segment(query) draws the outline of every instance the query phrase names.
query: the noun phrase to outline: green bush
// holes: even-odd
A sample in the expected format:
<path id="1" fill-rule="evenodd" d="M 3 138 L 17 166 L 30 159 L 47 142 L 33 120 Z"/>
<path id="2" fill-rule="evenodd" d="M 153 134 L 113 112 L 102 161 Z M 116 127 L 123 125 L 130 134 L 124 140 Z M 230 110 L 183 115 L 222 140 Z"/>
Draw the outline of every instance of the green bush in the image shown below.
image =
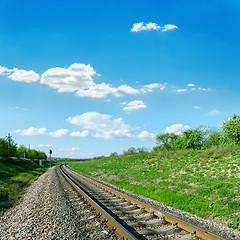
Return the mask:
<path id="1" fill-rule="evenodd" d="M 239 144 L 240 142 L 240 115 L 235 114 L 226 120 L 222 122 L 222 140 L 223 144 Z"/>

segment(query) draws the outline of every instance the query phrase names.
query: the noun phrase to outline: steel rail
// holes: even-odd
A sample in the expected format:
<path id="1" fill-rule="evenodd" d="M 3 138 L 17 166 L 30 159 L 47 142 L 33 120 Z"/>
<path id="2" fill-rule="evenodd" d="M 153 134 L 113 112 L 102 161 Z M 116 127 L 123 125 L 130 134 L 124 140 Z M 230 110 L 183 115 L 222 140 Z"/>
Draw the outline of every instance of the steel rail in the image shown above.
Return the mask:
<path id="1" fill-rule="evenodd" d="M 107 224 L 114 234 L 118 235 L 121 239 L 126 240 L 135 240 L 139 239 L 137 238 L 133 235 L 125 228 L 118 222 L 100 206 L 78 185 L 64 170 L 62 167 L 62 165 L 59 166 L 59 167 L 62 174 L 69 183 L 90 203 L 95 210 L 99 217 Z"/>
<path id="2" fill-rule="evenodd" d="M 195 233 L 196 236 L 205 240 L 228 240 L 228 239 L 213 232 L 209 230 L 205 229 L 190 222 L 173 215 L 169 213 L 159 209 L 155 207 L 142 202 L 138 200 L 128 196 L 114 189 L 104 185 L 85 176 L 66 166 L 71 172 L 94 184 L 110 192 L 115 194 L 120 197 L 125 199 L 133 204 L 135 204 L 140 208 L 144 208 L 146 211 L 151 213 L 159 217 L 164 217 L 166 221 L 171 223 L 173 224 L 177 224 L 178 227 L 186 231 L 191 233 L 191 232 Z"/>

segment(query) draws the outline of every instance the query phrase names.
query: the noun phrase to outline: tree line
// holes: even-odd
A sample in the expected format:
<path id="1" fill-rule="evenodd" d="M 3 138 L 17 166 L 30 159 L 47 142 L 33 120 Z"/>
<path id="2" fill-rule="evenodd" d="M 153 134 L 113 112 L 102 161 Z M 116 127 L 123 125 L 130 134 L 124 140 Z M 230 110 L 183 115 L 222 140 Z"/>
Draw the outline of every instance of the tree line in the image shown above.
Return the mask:
<path id="1" fill-rule="evenodd" d="M 45 152 L 34 150 L 36 149 L 29 149 L 23 145 L 17 146 L 17 144 L 11 139 L 8 140 L 7 138 L 0 138 L 0 157 L 19 157 L 19 153 L 21 152 L 25 153 L 25 157 L 29 159 L 47 159 Z M 9 146 L 10 144 L 10 148 Z"/>
<path id="2" fill-rule="evenodd" d="M 187 130 L 184 131 L 179 134 L 173 133 L 164 133 L 157 135 L 156 140 L 157 146 L 152 149 L 156 151 L 159 150 L 169 150 L 192 149 L 205 149 L 209 148 L 213 146 L 228 145 L 233 145 L 240 144 L 240 115 L 235 114 L 222 122 L 220 129 L 212 131 L 211 129 L 205 127 Z"/>

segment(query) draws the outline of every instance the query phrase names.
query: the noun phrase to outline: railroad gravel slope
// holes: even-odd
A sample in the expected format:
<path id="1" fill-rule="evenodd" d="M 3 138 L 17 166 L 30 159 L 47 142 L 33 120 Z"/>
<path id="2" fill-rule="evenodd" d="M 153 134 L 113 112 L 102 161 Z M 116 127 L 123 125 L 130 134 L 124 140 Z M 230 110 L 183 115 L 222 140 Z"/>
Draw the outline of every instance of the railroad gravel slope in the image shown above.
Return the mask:
<path id="1" fill-rule="evenodd" d="M 117 236 L 109 236 L 107 227 L 103 226 L 95 216 L 88 206 L 71 187 L 62 176 L 57 168 L 53 167 L 45 173 L 27 189 L 27 191 L 16 203 L 12 208 L 5 212 L 5 213 L 0 219 L 0 239 L 6 240 L 17 239 L 117 239 Z"/>

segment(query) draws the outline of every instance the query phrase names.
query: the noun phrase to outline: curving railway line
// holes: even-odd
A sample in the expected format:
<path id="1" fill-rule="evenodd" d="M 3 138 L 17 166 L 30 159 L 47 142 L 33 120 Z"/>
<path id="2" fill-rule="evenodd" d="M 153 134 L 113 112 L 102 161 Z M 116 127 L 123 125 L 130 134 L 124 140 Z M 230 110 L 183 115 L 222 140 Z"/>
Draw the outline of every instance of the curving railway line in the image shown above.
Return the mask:
<path id="1" fill-rule="evenodd" d="M 102 219 L 102 223 L 108 225 L 110 229 L 110 234 L 116 234 L 122 239 L 153 239 L 151 240 L 160 239 L 191 240 L 222 240 L 226 238 L 201 227 L 184 220 L 178 217 L 149 205 L 122 193 L 91 179 L 72 169 L 65 165 L 60 165 L 60 170 L 63 175 L 76 190 L 88 201 L 91 208 L 95 210 L 97 216 Z"/>

